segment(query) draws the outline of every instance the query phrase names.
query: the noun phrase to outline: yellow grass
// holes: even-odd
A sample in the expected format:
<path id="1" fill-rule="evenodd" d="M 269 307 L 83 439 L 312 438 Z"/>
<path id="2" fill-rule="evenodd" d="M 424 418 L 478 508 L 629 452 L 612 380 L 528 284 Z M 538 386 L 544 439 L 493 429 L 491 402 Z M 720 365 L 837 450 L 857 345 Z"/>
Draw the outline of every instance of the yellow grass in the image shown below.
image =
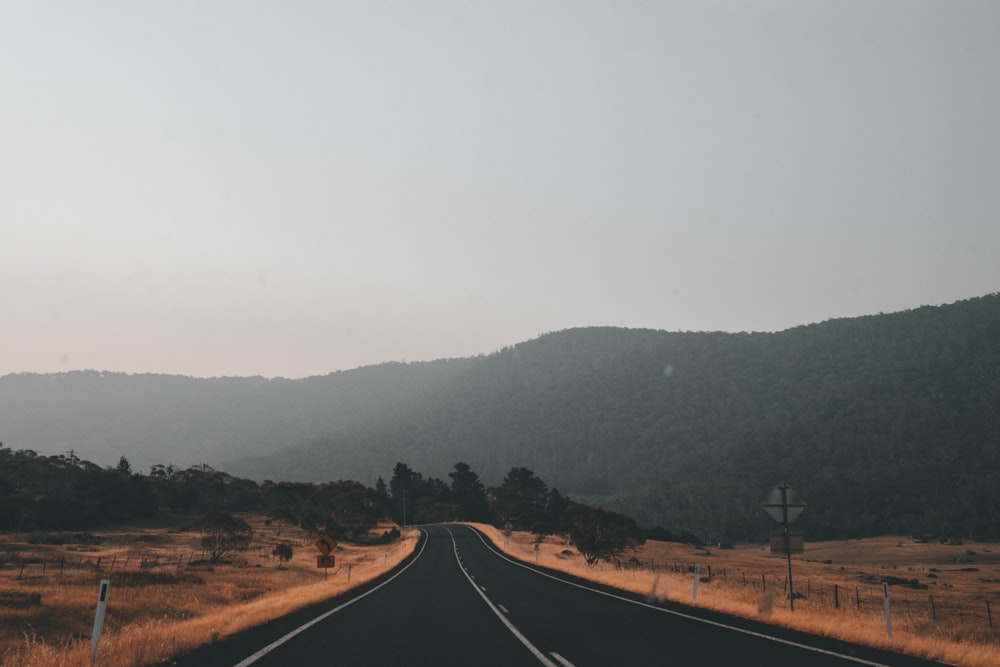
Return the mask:
<path id="1" fill-rule="evenodd" d="M 96 533 L 102 544 L 49 546 L 26 544 L 24 535 L 7 535 L 0 537 L 0 663 L 6 667 L 48 666 L 89 667 L 91 638 L 100 579 L 111 579 L 104 633 L 98 649 L 101 667 L 127 667 L 155 663 L 343 592 L 394 567 L 412 551 L 419 533 L 406 530 L 402 539 L 391 544 L 365 547 L 341 544 L 334 553 L 338 568 L 329 570 L 327 578 L 316 566 L 315 536 L 293 527 L 269 525 L 260 517 L 244 516 L 255 528 L 254 544 L 231 564 L 187 564 L 200 556 L 198 533 L 175 529 L 119 530 Z M 280 568 L 270 550 L 282 540 L 293 544 L 294 558 Z M 31 561 L 21 571 L 20 560 Z"/>
<path id="2" fill-rule="evenodd" d="M 591 568 L 563 538 L 547 537 L 540 546 L 537 563 L 593 581 L 643 595 L 652 600 L 670 600 L 810 632 L 967 667 L 1000 667 L 1000 630 L 988 626 L 986 600 L 991 602 L 995 626 L 1000 620 L 1000 546 L 980 543 L 957 546 L 915 543 L 908 538 L 891 537 L 806 544 L 806 555 L 793 557 L 793 579 L 797 593 L 809 596 L 796 599 L 792 614 L 784 587 L 787 570 L 786 558 L 771 556 L 767 547 L 743 546 L 732 549 L 698 548 L 688 545 L 650 541 L 634 555 L 638 562 L 629 563 L 630 554 L 620 568 L 603 562 Z M 533 534 L 515 532 L 508 542 L 497 528 L 473 523 L 507 554 L 529 563 L 536 562 Z M 881 584 L 888 576 L 928 586 L 924 589 L 900 585 L 890 586 L 894 639 L 887 638 Z M 696 602 L 693 598 L 693 565 L 698 563 L 701 577 Z M 834 584 L 838 587 L 840 608 L 834 606 Z M 934 600 L 936 620 L 930 617 L 930 597 Z M 762 575 L 766 578 L 767 590 L 763 590 Z"/>

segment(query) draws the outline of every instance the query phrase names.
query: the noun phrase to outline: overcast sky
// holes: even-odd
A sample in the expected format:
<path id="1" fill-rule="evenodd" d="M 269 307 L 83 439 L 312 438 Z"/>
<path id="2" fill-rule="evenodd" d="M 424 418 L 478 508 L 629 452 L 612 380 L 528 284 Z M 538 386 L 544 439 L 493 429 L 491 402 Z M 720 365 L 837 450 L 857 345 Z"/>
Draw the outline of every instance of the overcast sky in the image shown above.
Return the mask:
<path id="1" fill-rule="evenodd" d="M 307 376 L 387 361 L 472 356 L 568 327 L 602 325 L 678 330 L 773 331 L 824 320 L 947 303 L 1000 290 L 1000 2 L 893 0 L 652 1 L 255 2 L 131 1 L 114 2 L 3 2 L 0 26 L 0 373 L 83 369 L 196 375 Z"/>

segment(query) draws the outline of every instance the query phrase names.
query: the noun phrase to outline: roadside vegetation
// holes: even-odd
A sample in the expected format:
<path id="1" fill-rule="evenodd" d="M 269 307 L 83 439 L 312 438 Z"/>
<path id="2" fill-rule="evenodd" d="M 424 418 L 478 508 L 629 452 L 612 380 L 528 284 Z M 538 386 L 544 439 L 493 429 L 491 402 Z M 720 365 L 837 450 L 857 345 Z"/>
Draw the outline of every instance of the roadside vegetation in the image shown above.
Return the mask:
<path id="1" fill-rule="evenodd" d="M 642 530 L 632 518 L 568 498 L 525 467 L 512 467 L 499 485 L 487 487 L 467 463 L 457 462 L 446 480 L 426 476 L 398 461 L 387 484 L 380 476 L 373 489 L 348 479 L 323 484 L 243 480 L 201 465 L 184 471 L 172 466 L 154 466 L 149 475 L 136 474 L 123 456 L 116 468 L 103 469 L 72 456 L 46 457 L 0 449 L 0 516 L 8 530 L 0 535 L 0 665 L 90 665 L 91 632 L 98 581 L 111 579 L 110 601 L 100 650 L 102 666 L 150 665 L 344 591 L 393 567 L 412 551 L 418 533 L 409 525 L 457 521 L 475 524 L 510 555 L 659 600 L 693 604 L 749 618 L 970 667 L 1000 666 L 1000 636 L 993 626 L 993 613 L 1000 611 L 1000 546 L 953 539 L 931 540 L 927 535 L 811 543 L 795 563 L 795 612 L 789 611 L 785 562 L 758 545 L 707 547 L 697 535 L 660 528 Z M 316 541 L 323 533 L 338 541 L 333 569 L 318 570 Z M 881 596 L 882 582 L 890 583 L 895 636 L 887 638 Z M 130 498 L 144 500 L 132 509 L 118 507 Z M 697 600 L 693 588 L 696 565 L 700 576 Z"/>
<path id="2" fill-rule="evenodd" d="M 591 564 L 570 544 L 565 534 L 542 537 L 527 531 L 513 531 L 509 536 L 500 528 L 486 524 L 471 524 L 485 533 L 497 547 L 525 563 L 534 563 L 606 585 L 644 595 L 650 601 L 669 601 L 711 609 L 747 618 L 966 667 L 998 667 L 1000 659 L 1000 548 L 1000 544 L 966 542 L 960 545 L 892 537 L 807 543 L 805 555 L 793 557 L 793 580 L 796 593 L 795 612 L 790 612 L 785 585 L 786 567 L 785 556 L 772 556 L 767 546 L 742 545 L 727 549 L 694 544 L 648 540 L 624 558 Z M 891 581 L 893 639 L 887 638 L 881 582 Z M 694 565 L 699 564 L 700 576 L 697 599 L 693 600 Z M 986 602 L 991 601 L 992 622 L 988 617 Z"/>
<path id="3" fill-rule="evenodd" d="M 91 639 L 99 580 L 110 579 L 109 604 L 97 662 L 104 667 L 131 667 L 154 664 L 345 591 L 393 568 L 413 550 L 418 532 L 405 530 L 399 538 L 386 542 L 382 536 L 393 533 L 395 525 L 378 525 L 369 534 L 369 544 L 340 543 L 334 551 L 336 567 L 325 571 L 316 567 L 315 531 L 277 523 L 266 516 L 245 514 L 233 517 L 238 542 L 250 527 L 253 539 L 213 562 L 205 536 L 196 526 L 199 516 L 180 514 L 149 522 L 145 528 L 115 528 L 89 533 L 0 533 L 0 663 L 6 667 L 50 666 L 91 667 Z M 211 543 L 228 540 L 224 531 L 208 536 Z"/>

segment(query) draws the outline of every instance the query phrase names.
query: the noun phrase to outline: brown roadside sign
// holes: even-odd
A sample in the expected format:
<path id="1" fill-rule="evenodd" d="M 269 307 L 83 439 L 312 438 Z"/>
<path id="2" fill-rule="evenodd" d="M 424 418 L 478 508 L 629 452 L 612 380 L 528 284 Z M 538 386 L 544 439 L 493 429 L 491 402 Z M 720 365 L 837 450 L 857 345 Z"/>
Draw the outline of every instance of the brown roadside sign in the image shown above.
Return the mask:
<path id="1" fill-rule="evenodd" d="M 330 568 L 335 567 L 335 556 L 331 555 L 321 555 L 317 557 L 317 568 Z"/>
<path id="2" fill-rule="evenodd" d="M 789 530 L 788 540 L 790 554 L 804 554 L 804 530 Z M 785 554 L 785 538 L 783 529 L 776 529 L 770 531 L 769 541 L 772 554 Z"/>
<path id="3" fill-rule="evenodd" d="M 337 546 L 337 542 L 328 535 L 324 533 L 315 544 L 317 548 L 324 556 L 328 556 L 332 550 L 334 550 Z"/>

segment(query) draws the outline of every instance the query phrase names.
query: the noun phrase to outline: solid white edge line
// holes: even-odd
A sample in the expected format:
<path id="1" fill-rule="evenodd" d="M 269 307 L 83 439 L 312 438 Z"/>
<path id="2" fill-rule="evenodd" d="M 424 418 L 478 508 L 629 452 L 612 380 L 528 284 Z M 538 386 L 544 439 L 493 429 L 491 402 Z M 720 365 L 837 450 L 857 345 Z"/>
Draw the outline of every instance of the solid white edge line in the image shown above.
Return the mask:
<path id="1" fill-rule="evenodd" d="M 867 660 L 829 650 L 816 647 L 715 621 L 673 610 L 645 603 L 563 579 L 533 568 L 526 564 L 509 557 L 485 539 L 479 531 L 469 526 L 464 526 L 477 535 L 487 548 L 503 559 L 517 566 L 561 583 L 652 610 L 684 618 L 763 639 L 866 665 L 873 667 L 892 667 L 881 663 Z"/>
<path id="2" fill-rule="evenodd" d="M 390 583 L 408 569 L 419 559 L 427 545 L 428 539 L 425 539 L 421 549 L 413 560 L 391 577 L 372 589 L 324 613 L 281 637 L 235 665 L 233 667 L 247 667 L 299 634 L 345 608 L 364 598 Z M 423 529 L 419 529 L 422 533 L 427 534 Z"/>
<path id="3" fill-rule="evenodd" d="M 575 667 L 575 665 L 571 662 L 556 652 L 552 651 L 551 650 L 550 654 L 555 660 L 565 667 Z"/>
<path id="4" fill-rule="evenodd" d="M 473 581 L 469 575 L 464 569 L 460 568 L 462 572 L 469 581 L 473 588 L 482 598 L 493 612 L 507 628 L 541 663 L 547 667 L 560 667 L 550 660 L 521 633 L 488 598 Z M 445 527 L 452 539 L 455 553 L 457 560 L 459 557 L 457 543 L 450 528 Z"/>

